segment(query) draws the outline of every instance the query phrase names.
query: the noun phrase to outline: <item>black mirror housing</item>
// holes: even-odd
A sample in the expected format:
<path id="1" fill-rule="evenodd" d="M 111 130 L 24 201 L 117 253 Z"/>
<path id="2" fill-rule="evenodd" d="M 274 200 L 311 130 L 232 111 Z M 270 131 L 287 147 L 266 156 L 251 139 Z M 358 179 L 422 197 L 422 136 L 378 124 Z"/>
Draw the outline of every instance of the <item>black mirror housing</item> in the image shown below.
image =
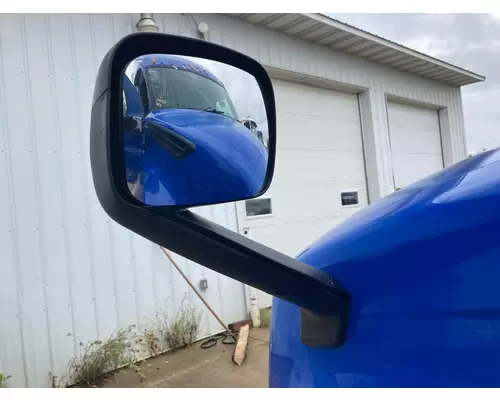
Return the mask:
<path id="1" fill-rule="evenodd" d="M 276 125 L 274 92 L 270 78 L 261 64 L 246 55 L 218 45 L 195 39 L 158 33 L 145 32 L 132 34 L 124 38 L 112 47 L 105 56 L 99 68 L 93 95 L 92 111 L 91 156 L 92 168 L 103 160 L 100 153 L 97 161 L 96 155 L 106 147 L 108 152 L 106 165 L 100 164 L 97 172 L 104 173 L 107 169 L 115 191 L 125 200 L 138 204 L 128 190 L 126 184 L 123 151 L 123 139 L 120 133 L 123 125 L 121 95 L 123 70 L 130 61 L 145 54 L 170 53 L 194 57 L 202 57 L 237 67 L 253 76 L 260 87 L 265 105 L 269 135 L 268 152 L 268 166 L 264 184 L 261 190 L 252 197 L 257 197 L 265 193 L 271 183 L 274 171 L 276 144 Z M 94 141 L 94 133 L 99 131 L 96 136 Z"/>
<path id="2" fill-rule="evenodd" d="M 157 33 L 135 33 L 124 38 L 111 48 L 103 60 L 99 69 L 94 92 L 91 118 L 90 149 L 92 175 L 97 197 L 105 212 L 117 223 L 163 247 L 218 272 L 264 291 L 309 311 L 333 324 L 329 331 L 335 333 L 335 338 L 327 342 L 334 347 L 342 345 L 346 336 L 351 300 L 349 295 L 339 282 L 321 271 L 258 243 L 201 217 L 183 207 L 169 206 L 149 206 L 138 201 L 127 189 L 123 153 L 123 137 L 119 134 L 123 123 L 122 82 L 123 70 L 130 61 L 144 54 L 171 53 L 191 57 L 202 57 L 234 66 L 252 75 L 257 82 L 263 95 L 266 110 L 269 136 L 268 149 L 269 165 L 262 190 L 255 197 L 262 195 L 269 187 L 273 176 L 276 150 L 276 110 L 272 83 L 264 67 L 250 57 L 227 48 L 200 40 Z M 308 335 L 307 341 L 313 345 L 319 340 Z"/>

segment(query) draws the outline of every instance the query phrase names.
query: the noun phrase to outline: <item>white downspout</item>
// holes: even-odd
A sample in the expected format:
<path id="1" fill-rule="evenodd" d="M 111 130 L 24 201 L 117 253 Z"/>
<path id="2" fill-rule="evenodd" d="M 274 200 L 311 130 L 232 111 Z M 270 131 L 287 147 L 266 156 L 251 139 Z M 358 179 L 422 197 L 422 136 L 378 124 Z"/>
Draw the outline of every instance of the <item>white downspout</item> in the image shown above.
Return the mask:
<path id="1" fill-rule="evenodd" d="M 151 13 L 141 13 L 140 15 L 140 19 L 137 24 L 136 27 L 138 32 L 158 32 L 159 28 L 156 23 L 154 17 L 155 16 Z"/>
<path id="2" fill-rule="evenodd" d="M 257 289 L 249 285 L 245 285 L 245 290 L 249 305 L 250 316 L 252 321 L 253 327 L 258 328 L 260 327 L 260 312 L 258 302 L 258 293 Z M 251 228 L 243 228 L 243 234 L 251 240 Z"/>

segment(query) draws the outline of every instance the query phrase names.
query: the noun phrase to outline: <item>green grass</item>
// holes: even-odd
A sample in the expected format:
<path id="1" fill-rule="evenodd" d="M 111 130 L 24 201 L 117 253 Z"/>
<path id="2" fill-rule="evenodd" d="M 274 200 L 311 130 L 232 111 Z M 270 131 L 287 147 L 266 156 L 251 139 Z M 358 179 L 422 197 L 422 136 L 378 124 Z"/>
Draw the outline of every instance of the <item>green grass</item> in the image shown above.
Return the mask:
<path id="1" fill-rule="evenodd" d="M 261 324 L 260 327 L 265 328 L 269 328 L 271 324 L 271 320 L 272 310 L 270 306 L 269 308 L 265 308 L 260 310 L 260 320 Z"/>
<path id="2" fill-rule="evenodd" d="M 5 375 L 2 373 L 0 373 L 0 388 L 7 388 L 6 382 L 12 377 L 9 375 Z"/>

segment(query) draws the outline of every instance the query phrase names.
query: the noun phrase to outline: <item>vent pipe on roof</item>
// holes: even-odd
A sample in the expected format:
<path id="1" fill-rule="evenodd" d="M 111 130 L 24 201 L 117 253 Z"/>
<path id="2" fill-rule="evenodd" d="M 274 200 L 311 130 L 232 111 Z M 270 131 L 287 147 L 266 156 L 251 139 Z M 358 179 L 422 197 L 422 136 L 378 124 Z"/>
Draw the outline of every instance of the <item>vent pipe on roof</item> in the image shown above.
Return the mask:
<path id="1" fill-rule="evenodd" d="M 152 13 L 141 13 L 140 15 L 140 19 L 136 25 L 137 31 L 142 32 L 158 32 L 159 28 L 156 23 L 154 19 L 154 17 Z"/>

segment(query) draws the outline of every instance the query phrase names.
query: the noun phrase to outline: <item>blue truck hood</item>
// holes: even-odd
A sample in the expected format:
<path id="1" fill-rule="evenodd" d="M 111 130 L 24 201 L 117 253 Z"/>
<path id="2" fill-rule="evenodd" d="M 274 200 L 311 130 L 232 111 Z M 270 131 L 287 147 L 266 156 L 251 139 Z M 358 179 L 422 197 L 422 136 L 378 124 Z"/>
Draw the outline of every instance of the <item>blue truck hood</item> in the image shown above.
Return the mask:
<path id="1" fill-rule="evenodd" d="M 209 144 L 215 147 L 221 151 L 233 150 L 246 157 L 245 167 L 250 162 L 256 169 L 264 160 L 267 165 L 267 153 L 262 146 L 261 147 L 255 139 L 255 135 L 242 124 L 238 121 L 226 116 L 215 113 L 196 110 L 164 110 L 151 113 L 151 120 L 162 123 L 164 126 L 181 135 L 197 145 L 205 145 Z"/>
<path id="2" fill-rule="evenodd" d="M 498 323 L 500 267 L 500 150 L 493 150 L 465 160 L 390 195 L 365 208 L 327 233 L 298 256 L 300 260 L 324 271 L 340 281 L 353 298 L 347 341 L 340 349 L 311 349 L 299 342 L 300 326 L 298 307 L 276 298 L 273 300 L 272 333 L 270 348 L 270 386 L 341 387 L 497 387 L 500 331 Z"/>
<path id="3" fill-rule="evenodd" d="M 145 183 L 145 202 L 150 205 L 191 204 L 194 198 L 198 204 L 240 200 L 257 194 L 265 180 L 267 170 L 268 156 L 267 151 L 258 138 L 238 121 L 219 114 L 197 110 L 160 110 L 149 113 L 144 124 L 147 131 L 149 123 L 157 123 L 196 145 L 195 150 L 185 158 L 176 158 L 171 154 L 154 139 L 148 138 L 144 169 L 149 174 Z"/>

